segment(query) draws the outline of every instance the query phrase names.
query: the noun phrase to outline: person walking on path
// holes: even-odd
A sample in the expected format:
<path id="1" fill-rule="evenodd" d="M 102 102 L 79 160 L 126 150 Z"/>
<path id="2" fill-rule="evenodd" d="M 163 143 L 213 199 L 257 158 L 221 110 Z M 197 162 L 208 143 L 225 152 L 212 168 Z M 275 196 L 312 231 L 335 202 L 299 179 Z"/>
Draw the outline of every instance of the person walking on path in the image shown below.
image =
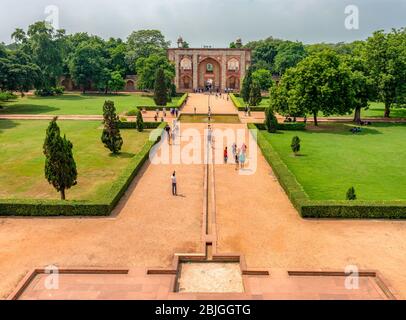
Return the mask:
<path id="1" fill-rule="evenodd" d="M 247 148 L 247 147 L 244 142 L 241 147 L 241 153 L 246 154 Z"/>
<path id="2" fill-rule="evenodd" d="M 241 168 L 242 169 L 244 169 L 246 158 L 246 157 L 245 153 L 241 151 L 239 156 L 239 160 Z"/>
<path id="3" fill-rule="evenodd" d="M 173 196 L 177 196 L 177 184 L 176 171 L 174 171 L 171 177 L 172 189 L 172 194 Z"/>
<path id="4" fill-rule="evenodd" d="M 209 145 L 212 141 L 212 129 L 210 123 L 208 126 L 208 133 L 207 137 L 208 139 L 208 143 Z"/>
<path id="5" fill-rule="evenodd" d="M 232 152 L 234 159 L 237 152 L 237 147 L 236 143 L 233 143 L 232 148 Z"/>
<path id="6" fill-rule="evenodd" d="M 235 169 L 236 171 L 239 170 L 239 156 L 240 150 L 238 150 L 235 154 L 234 159 L 235 157 L 235 162 L 236 166 Z"/>
<path id="7" fill-rule="evenodd" d="M 229 148 L 225 147 L 224 152 L 224 163 L 227 164 L 228 160 L 228 149 Z"/>
<path id="8" fill-rule="evenodd" d="M 167 134 L 167 139 L 169 144 L 171 144 L 171 129 L 169 125 L 167 124 L 165 128 L 165 130 Z"/>

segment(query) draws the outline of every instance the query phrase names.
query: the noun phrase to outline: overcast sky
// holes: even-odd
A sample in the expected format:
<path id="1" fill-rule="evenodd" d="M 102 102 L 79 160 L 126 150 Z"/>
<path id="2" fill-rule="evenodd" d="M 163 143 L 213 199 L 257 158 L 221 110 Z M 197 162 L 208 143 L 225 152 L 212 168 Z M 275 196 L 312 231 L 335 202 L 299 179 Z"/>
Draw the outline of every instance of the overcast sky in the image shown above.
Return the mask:
<path id="1" fill-rule="evenodd" d="M 291 40 L 299 40 L 306 43 L 351 41 L 358 39 L 364 39 L 375 30 L 406 26 L 406 0 L 0 0 L 0 42 L 11 43 L 10 35 L 16 27 L 24 28 L 36 21 L 46 19 L 45 8 L 50 5 L 56 5 L 59 9 L 59 25 L 70 33 L 85 31 L 105 38 L 114 37 L 126 38 L 133 30 L 146 29 L 160 29 L 173 45 L 180 34 L 194 47 L 209 45 L 216 47 L 227 47 L 230 42 L 240 37 L 246 42 L 271 36 Z M 346 16 L 344 10 L 347 5 L 358 5 L 360 20 L 359 30 L 346 30 L 344 23 Z"/>

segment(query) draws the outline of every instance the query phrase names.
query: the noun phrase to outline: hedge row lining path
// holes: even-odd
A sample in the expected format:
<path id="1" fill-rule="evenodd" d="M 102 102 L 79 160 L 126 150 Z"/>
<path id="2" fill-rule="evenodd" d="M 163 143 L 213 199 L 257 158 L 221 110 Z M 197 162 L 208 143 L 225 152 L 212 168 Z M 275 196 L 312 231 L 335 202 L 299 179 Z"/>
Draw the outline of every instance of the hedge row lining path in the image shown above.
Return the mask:
<path id="1" fill-rule="evenodd" d="M 91 121 L 104 120 L 102 115 L 34 115 L 22 114 L 4 115 L 0 114 L 0 120 L 52 120 L 56 116 L 57 116 L 59 120 L 72 120 Z M 154 117 L 156 113 L 155 111 L 146 111 L 143 115 L 143 120 L 147 122 L 153 122 L 155 121 Z M 164 120 L 166 121 L 170 121 L 174 119 L 174 118 L 170 113 L 168 108 Z M 132 116 L 123 116 L 129 121 L 135 121 L 136 117 Z M 158 121 L 161 121 L 161 117 L 163 116 L 162 109 L 159 113 Z"/>
<path id="2" fill-rule="evenodd" d="M 201 236 L 204 164 L 187 165 L 153 164 L 147 161 L 110 217 L 86 218 L 60 218 L 0 217 L 0 297 L 5 298 L 13 290 L 24 275 L 35 267 L 43 267 L 53 264 L 67 268 L 78 267 L 102 267 L 123 268 L 144 267 L 154 268 L 159 267 L 171 267 L 174 253 L 201 253 Z M 171 176 L 173 169 L 177 171 L 180 197 L 173 197 L 171 193 Z M 184 124 L 183 129 L 195 127 Z"/>
<path id="3" fill-rule="evenodd" d="M 261 269 L 274 269 L 293 270 L 343 270 L 350 265 L 356 265 L 361 270 L 379 270 L 401 297 L 406 299 L 406 221 L 351 220 L 308 220 L 302 219 L 291 203 L 257 145 L 256 150 L 248 150 L 248 160 L 256 151 L 258 160 L 257 169 L 253 175 L 239 175 L 236 171 L 233 162 L 227 165 L 216 165 L 215 173 L 216 185 L 217 248 L 218 252 L 240 252 L 244 254 L 248 268 Z M 214 123 L 214 128 L 232 129 L 234 130 L 246 128 L 245 124 L 224 125 Z"/>
<path id="4" fill-rule="evenodd" d="M 251 116 L 247 116 L 244 112 L 239 112 L 239 116 L 242 123 L 263 123 L 265 120 L 265 113 L 258 111 L 251 112 Z M 374 123 L 406 123 L 406 118 L 380 118 L 362 117 L 362 121 L 366 121 Z M 321 117 L 317 119 L 319 123 L 353 123 L 353 117 L 328 117 L 330 118 L 325 117 Z M 285 117 L 278 115 L 277 116 L 278 121 L 282 123 L 285 119 Z M 312 117 L 307 118 L 307 122 L 313 124 L 314 121 Z M 297 118 L 297 122 L 302 122 L 305 120 L 302 118 Z"/>

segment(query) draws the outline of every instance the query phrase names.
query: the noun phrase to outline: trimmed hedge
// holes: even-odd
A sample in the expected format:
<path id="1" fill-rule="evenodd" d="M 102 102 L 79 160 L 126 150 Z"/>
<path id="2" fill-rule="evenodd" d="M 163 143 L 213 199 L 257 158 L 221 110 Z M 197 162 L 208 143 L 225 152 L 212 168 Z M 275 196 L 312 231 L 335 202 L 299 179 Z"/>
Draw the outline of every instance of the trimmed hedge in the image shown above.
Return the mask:
<path id="1" fill-rule="evenodd" d="M 265 158 L 272 168 L 276 177 L 288 196 L 294 206 L 303 218 L 323 218 L 346 219 L 406 219 L 406 201 L 321 201 L 311 200 L 305 192 L 303 188 L 272 146 L 265 136 L 266 132 L 258 129 L 255 124 L 247 124 L 253 135 L 257 137 L 258 144 Z"/>
<path id="2" fill-rule="evenodd" d="M 137 126 L 135 121 L 120 121 L 118 125 L 119 129 L 137 129 Z M 162 123 L 163 122 L 144 122 L 144 129 L 157 129 Z"/>
<path id="3" fill-rule="evenodd" d="M 231 100 L 236 108 L 240 111 L 242 112 L 245 111 L 245 106 L 243 106 L 238 98 L 237 99 L 238 94 L 236 94 L 230 93 L 230 96 Z M 250 106 L 250 111 L 252 112 L 256 112 L 265 111 L 266 107 L 264 106 Z"/>
<path id="4" fill-rule="evenodd" d="M 139 110 L 144 110 L 144 109 L 148 111 L 154 111 L 157 109 L 161 109 L 166 108 L 166 110 L 168 110 L 172 108 L 174 109 L 178 109 L 182 108 L 187 101 L 188 95 L 188 93 L 186 93 L 181 96 L 181 98 L 177 101 L 176 105 L 162 106 L 144 106 L 140 105 L 136 106 Z"/>
<path id="5" fill-rule="evenodd" d="M 127 190 L 129 186 L 149 156 L 150 149 L 159 141 L 160 135 L 156 141 L 147 141 L 140 152 L 131 160 L 131 162 L 114 183 L 105 195 L 105 202 L 79 201 L 41 200 L 16 200 L 10 199 L 4 200 L 0 200 L 0 216 L 108 216 L 120 200 Z M 162 131 L 166 124 L 165 122 L 159 124 L 158 128 Z"/>

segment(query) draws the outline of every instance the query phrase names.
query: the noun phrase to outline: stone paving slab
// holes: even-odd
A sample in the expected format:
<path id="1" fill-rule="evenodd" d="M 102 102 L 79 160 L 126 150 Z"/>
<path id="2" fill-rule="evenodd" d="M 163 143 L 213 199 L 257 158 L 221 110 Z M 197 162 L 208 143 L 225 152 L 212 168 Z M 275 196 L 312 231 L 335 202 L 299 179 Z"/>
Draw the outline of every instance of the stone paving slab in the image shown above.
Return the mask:
<path id="1" fill-rule="evenodd" d="M 345 288 L 345 278 L 336 276 L 319 277 L 315 276 L 305 277 L 291 276 L 279 269 L 274 276 L 243 276 L 245 290 L 240 293 L 203 293 L 196 292 L 176 293 L 170 285 L 174 276 L 166 275 L 147 275 L 145 269 L 137 268 L 137 273 L 143 273 L 143 276 L 133 276 L 129 274 L 59 274 L 59 288 L 50 290 L 45 287 L 49 275 L 39 274 L 35 277 L 18 298 L 22 300 L 54 300 L 58 299 L 67 300 L 140 300 L 146 299 L 151 300 L 157 299 L 162 300 L 198 300 L 202 299 L 209 300 L 241 299 L 258 300 L 294 300 L 383 300 L 388 298 L 375 282 L 374 278 L 368 277 L 360 278 L 358 289 L 349 290 Z"/>

